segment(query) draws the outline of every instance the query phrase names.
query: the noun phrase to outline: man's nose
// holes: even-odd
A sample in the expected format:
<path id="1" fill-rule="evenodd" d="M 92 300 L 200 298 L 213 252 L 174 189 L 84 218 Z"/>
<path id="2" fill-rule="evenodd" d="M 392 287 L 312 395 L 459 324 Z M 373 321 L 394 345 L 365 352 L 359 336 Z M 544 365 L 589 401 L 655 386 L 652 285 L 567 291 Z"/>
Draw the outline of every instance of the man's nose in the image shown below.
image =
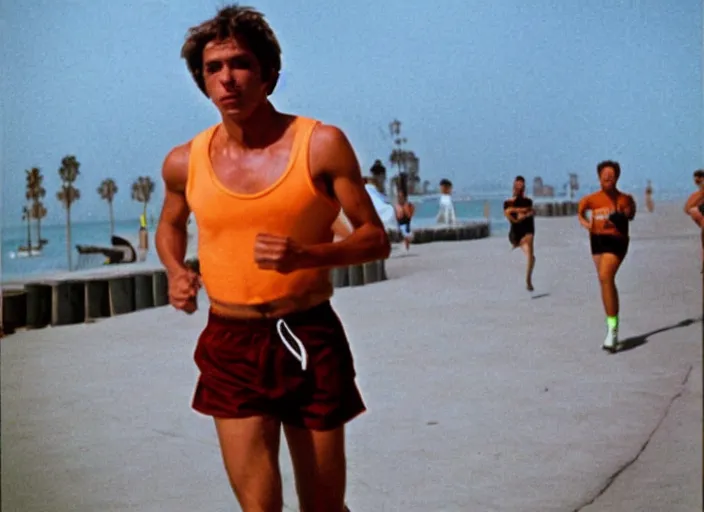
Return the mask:
<path id="1" fill-rule="evenodd" d="M 221 72 L 219 77 L 220 81 L 223 85 L 234 85 L 235 81 L 234 70 L 228 66 L 224 66 Z"/>

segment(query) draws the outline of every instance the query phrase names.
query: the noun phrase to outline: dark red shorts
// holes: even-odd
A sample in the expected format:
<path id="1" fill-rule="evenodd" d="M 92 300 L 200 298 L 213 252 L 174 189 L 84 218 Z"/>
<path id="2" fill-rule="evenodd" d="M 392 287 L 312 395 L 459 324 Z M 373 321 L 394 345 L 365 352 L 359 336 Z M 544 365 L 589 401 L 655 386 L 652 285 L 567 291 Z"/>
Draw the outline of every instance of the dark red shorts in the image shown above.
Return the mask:
<path id="1" fill-rule="evenodd" d="M 341 322 L 329 303 L 325 302 L 309 310 L 288 315 L 280 319 L 237 320 L 216 315 L 211 311 L 205 328 L 199 338 L 194 356 L 195 361 L 201 373 L 194 395 L 193 408 L 201 413 L 220 418 L 240 418 L 265 415 L 274 417 L 286 424 L 314 430 L 327 430 L 337 428 L 365 411 L 365 406 L 355 382 L 356 373 L 350 348 Z M 296 341 L 296 337 L 303 346 L 304 352 Z"/>

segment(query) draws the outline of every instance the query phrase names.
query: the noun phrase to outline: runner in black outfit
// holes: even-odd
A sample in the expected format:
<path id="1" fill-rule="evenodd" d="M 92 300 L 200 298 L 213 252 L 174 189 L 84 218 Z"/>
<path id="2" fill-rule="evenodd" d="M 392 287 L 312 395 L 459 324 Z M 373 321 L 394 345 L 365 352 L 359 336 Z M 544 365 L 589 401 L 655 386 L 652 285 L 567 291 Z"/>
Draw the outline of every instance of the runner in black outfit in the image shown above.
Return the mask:
<path id="1" fill-rule="evenodd" d="M 504 214 L 511 224 L 509 235 L 509 240 L 513 248 L 520 247 L 527 257 L 526 287 L 528 291 L 533 291 L 532 275 L 536 259 L 534 253 L 534 235 L 535 231 L 534 218 L 533 201 L 529 198 L 525 196 L 525 179 L 521 176 L 517 176 L 514 181 L 513 188 L 513 197 L 504 202 Z"/>

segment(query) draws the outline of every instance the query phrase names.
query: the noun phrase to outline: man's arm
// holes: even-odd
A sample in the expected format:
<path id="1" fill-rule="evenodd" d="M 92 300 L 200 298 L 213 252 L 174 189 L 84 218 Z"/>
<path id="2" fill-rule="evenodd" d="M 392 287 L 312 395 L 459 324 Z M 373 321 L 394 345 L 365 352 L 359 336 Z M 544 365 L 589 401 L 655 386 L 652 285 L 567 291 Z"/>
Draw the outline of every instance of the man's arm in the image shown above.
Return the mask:
<path id="1" fill-rule="evenodd" d="M 589 206 L 589 201 L 588 196 L 583 198 L 582 198 L 578 204 L 578 219 L 580 224 L 587 230 L 591 230 L 591 221 L 586 218 L 586 211 L 590 209 Z"/>
<path id="2" fill-rule="evenodd" d="M 504 215 L 508 221 L 512 224 L 518 223 L 518 219 L 513 217 L 513 213 L 517 213 L 517 209 L 513 207 L 511 203 L 509 201 L 505 201 L 504 204 Z"/>
<path id="3" fill-rule="evenodd" d="M 689 216 L 689 211 L 693 208 L 697 207 L 704 199 L 704 190 L 698 190 L 690 195 L 690 196 L 685 203 L 684 208 L 684 212 Z"/>
<path id="4" fill-rule="evenodd" d="M 526 207 L 524 216 L 526 217 L 530 217 L 535 215 L 535 212 L 533 203 L 532 199 L 528 199 L 530 205 Z"/>
<path id="5" fill-rule="evenodd" d="M 637 209 L 635 200 L 632 195 L 627 195 L 627 205 L 623 212 L 630 221 L 634 220 L 636 213 L 636 209 Z"/>
<path id="6" fill-rule="evenodd" d="M 185 270 L 184 262 L 187 245 L 187 222 L 190 212 L 185 196 L 185 188 L 187 179 L 190 144 L 186 144 L 172 149 L 165 159 L 162 169 L 162 176 L 165 186 L 165 193 L 163 205 L 155 237 L 156 249 L 160 259 L 169 274 Z"/>
<path id="7" fill-rule="evenodd" d="M 515 208 L 509 208 L 503 211 L 505 216 L 511 224 L 515 224 L 519 222 L 518 214 L 515 218 L 512 214 L 517 212 Z"/>
<path id="8" fill-rule="evenodd" d="M 385 227 L 379 217 L 365 188 L 357 158 L 347 138 L 341 130 L 333 126 L 323 125 L 317 127 L 311 136 L 310 151 L 311 172 L 315 176 L 325 175 L 330 181 L 336 198 L 354 229 L 351 235 L 342 241 L 308 246 L 303 248 L 302 267 L 331 267 L 351 265 L 388 258 L 390 251 L 390 245 Z"/>

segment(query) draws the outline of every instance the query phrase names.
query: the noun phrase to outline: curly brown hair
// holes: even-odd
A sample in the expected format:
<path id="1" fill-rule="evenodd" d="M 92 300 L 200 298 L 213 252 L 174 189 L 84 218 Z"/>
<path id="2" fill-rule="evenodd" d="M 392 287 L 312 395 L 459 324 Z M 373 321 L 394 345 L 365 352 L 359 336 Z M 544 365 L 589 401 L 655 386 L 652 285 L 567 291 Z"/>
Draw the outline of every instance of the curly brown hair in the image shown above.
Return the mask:
<path id="1" fill-rule="evenodd" d="M 262 13 L 250 7 L 233 4 L 219 10 L 216 16 L 188 30 L 185 41 L 181 50 L 181 57 L 185 59 L 191 75 L 201 91 L 207 96 L 203 72 L 203 52 L 206 45 L 212 41 L 222 41 L 233 38 L 246 45 L 249 50 L 256 56 L 260 66 L 263 80 L 271 82 L 268 94 L 272 93 L 276 85 L 281 67 L 281 48 L 275 35 Z"/>
<path id="2" fill-rule="evenodd" d="M 621 176 L 621 170 L 620 165 L 617 161 L 607 160 L 601 162 L 597 164 L 597 175 L 600 176 L 605 168 L 610 167 L 614 170 L 615 176 L 617 180 Z"/>

